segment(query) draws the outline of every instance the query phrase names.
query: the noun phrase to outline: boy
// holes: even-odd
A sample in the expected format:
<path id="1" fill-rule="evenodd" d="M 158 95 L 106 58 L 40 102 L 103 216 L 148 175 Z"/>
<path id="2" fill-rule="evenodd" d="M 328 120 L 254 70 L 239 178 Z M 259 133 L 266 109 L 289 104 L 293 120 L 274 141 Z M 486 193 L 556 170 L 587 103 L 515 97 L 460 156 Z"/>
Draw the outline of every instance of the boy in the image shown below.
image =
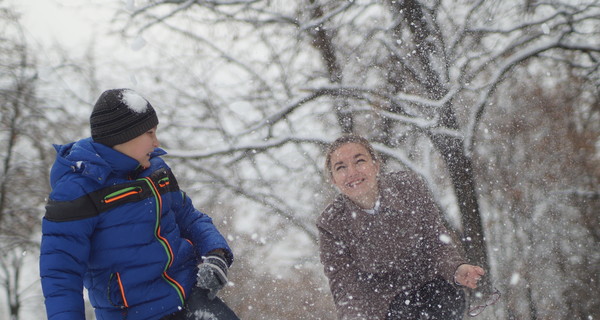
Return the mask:
<path id="1" fill-rule="evenodd" d="M 207 315 L 219 319 L 237 319 L 236 314 L 214 295 L 227 283 L 227 271 L 233 260 L 233 254 L 226 241 L 213 224 L 211 218 L 194 208 L 190 198 L 180 189 L 171 170 L 160 156 L 167 154 L 160 147 L 156 134 L 158 119 L 155 111 L 148 101 L 134 91 L 127 89 L 111 89 L 101 94 L 90 117 L 91 137 L 60 146 L 55 146 L 58 154 L 51 171 L 51 191 L 42 224 L 40 272 L 48 319 L 85 319 L 82 291 L 86 287 L 97 319 L 194 319 L 194 313 Z"/>

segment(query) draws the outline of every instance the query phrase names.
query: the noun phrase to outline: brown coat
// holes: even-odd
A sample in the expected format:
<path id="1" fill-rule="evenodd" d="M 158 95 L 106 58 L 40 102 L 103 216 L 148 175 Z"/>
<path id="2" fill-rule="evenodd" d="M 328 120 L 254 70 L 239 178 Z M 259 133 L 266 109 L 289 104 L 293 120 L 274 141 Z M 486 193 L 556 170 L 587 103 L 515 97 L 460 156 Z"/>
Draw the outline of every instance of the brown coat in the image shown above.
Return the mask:
<path id="1" fill-rule="evenodd" d="M 319 234 L 320 255 L 335 303 L 339 319 L 385 319 L 391 300 L 402 290 L 409 290 L 418 288 L 437 277 L 441 277 L 452 283 L 455 271 L 460 264 L 466 263 L 456 243 L 442 223 L 439 210 L 433 201 L 430 192 L 422 180 L 415 173 L 403 172 L 388 174 L 382 174 L 379 183 L 381 197 L 380 208 L 376 214 L 370 214 L 362 210 L 348 198 L 341 194 L 323 212 L 317 222 Z"/>

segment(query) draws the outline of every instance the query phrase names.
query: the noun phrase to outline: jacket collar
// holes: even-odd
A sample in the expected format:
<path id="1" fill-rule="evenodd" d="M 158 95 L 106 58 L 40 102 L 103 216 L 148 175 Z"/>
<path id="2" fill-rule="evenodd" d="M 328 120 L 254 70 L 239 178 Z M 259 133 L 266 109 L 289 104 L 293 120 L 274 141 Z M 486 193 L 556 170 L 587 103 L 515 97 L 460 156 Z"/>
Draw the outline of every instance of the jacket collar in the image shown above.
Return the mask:
<path id="1" fill-rule="evenodd" d="M 380 173 L 378 177 L 378 187 L 380 192 L 376 204 L 376 211 L 378 212 L 384 207 L 385 207 L 390 199 L 386 192 L 381 192 L 392 186 L 388 174 Z M 337 202 L 348 208 L 350 212 L 357 212 L 359 211 L 367 213 L 372 213 L 362 208 L 355 203 L 348 197 L 342 193 L 339 193 L 333 203 Z"/>
<path id="2" fill-rule="evenodd" d="M 122 153 L 102 144 L 94 142 L 91 138 L 86 138 L 75 142 L 64 145 L 53 145 L 57 151 L 57 159 L 51 171 L 51 185 L 67 172 L 77 172 L 101 184 L 104 183 L 110 174 L 122 177 L 127 177 L 139 167 L 139 163 L 134 159 Z M 163 150 L 157 147 L 150 157 L 160 156 L 167 153 Z"/>

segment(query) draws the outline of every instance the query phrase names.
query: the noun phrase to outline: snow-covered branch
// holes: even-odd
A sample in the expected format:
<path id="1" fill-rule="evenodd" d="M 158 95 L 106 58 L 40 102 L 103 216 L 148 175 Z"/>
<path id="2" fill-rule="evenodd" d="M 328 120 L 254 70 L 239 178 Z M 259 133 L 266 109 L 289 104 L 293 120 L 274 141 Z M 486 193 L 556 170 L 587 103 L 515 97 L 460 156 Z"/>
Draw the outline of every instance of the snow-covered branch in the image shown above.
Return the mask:
<path id="1" fill-rule="evenodd" d="M 270 194 L 263 194 L 251 191 L 254 189 L 244 188 L 230 182 L 230 180 L 207 168 L 203 167 L 196 167 L 196 169 L 210 176 L 213 180 L 221 185 L 235 194 L 239 195 L 271 210 L 273 214 L 283 217 L 284 219 L 304 232 L 316 243 L 318 237 L 316 229 L 311 221 L 306 221 L 298 218 L 294 213 L 292 208 L 287 207 L 284 201 L 275 202 L 268 199 L 273 196 Z"/>
<path id="2" fill-rule="evenodd" d="M 335 10 L 332 10 L 326 14 L 318 18 L 308 22 L 300 26 L 300 29 L 304 31 L 313 29 L 319 27 L 332 18 L 341 13 L 345 11 L 350 7 L 354 5 L 354 1 L 348 1 L 338 6 Z"/>
<path id="3" fill-rule="evenodd" d="M 508 72 L 517 65 L 522 62 L 541 53 L 559 46 L 560 42 L 564 35 L 563 33 L 550 39 L 538 45 L 519 52 L 511 56 L 502 63 L 502 65 L 498 66 L 488 81 L 486 88 L 481 89 L 477 100 L 473 108 L 469 118 L 469 122 L 465 130 L 465 149 L 469 155 L 472 151 L 475 133 L 490 97 Z"/>
<path id="4" fill-rule="evenodd" d="M 176 158 L 196 159 L 197 160 L 226 155 L 232 155 L 238 153 L 242 153 L 251 152 L 255 154 L 271 149 L 279 147 L 289 143 L 309 143 L 323 146 L 329 144 L 332 140 L 325 139 L 321 137 L 310 137 L 289 136 L 285 137 L 275 138 L 262 142 L 248 143 L 239 145 L 213 149 L 204 152 L 196 151 L 174 150 L 169 150 L 169 156 Z"/>
<path id="5" fill-rule="evenodd" d="M 193 5 L 197 3 L 198 0 L 187 0 L 185 1 L 177 1 L 178 6 L 167 13 L 159 17 L 154 17 L 156 16 L 149 15 L 149 17 L 152 17 L 152 20 L 147 23 L 139 29 L 139 32 L 142 33 L 146 30 L 153 26 L 166 20 L 174 16 L 178 13 L 182 12 L 188 9 Z M 133 11 L 132 16 L 135 16 L 139 14 L 143 13 L 156 6 L 162 3 L 151 3 L 151 4 Z"/>

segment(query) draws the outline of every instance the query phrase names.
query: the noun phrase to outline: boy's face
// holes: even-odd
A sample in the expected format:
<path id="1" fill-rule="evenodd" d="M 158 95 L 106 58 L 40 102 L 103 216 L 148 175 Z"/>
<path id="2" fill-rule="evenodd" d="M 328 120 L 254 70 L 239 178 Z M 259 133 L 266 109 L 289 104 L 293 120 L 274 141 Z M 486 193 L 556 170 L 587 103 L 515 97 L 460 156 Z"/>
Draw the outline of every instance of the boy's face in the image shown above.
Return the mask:
<path id="1" fill-rule="evenodd" d="M 157 127 L 154 127 L 141 135 L 133 139 L 121 144 L 116 145 L 112 148 L 138 161 L 142 166 L 146 168 L 150 166 L 150 153 L 154 151 L 154 149 L 160 146 L 159 142 L 156 135 Z"/>

